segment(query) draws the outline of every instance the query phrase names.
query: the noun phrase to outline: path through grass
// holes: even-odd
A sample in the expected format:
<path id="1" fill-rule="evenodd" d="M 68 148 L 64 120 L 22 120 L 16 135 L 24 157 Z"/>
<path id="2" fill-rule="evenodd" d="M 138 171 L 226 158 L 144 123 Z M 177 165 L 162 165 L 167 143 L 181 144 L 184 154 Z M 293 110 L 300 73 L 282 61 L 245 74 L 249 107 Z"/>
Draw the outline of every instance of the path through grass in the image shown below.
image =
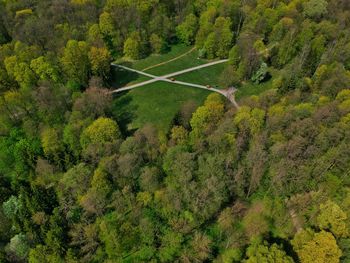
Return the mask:
<path id="1" fill-rule="evenodd" d="M 198 84 L 205 85 L 210 85 L 214 87 L 216 86 L 219 88 L 224 89 L 228 87 L 221 87 L 220 82 L 220 78 L 221 74 L 227 65 L 227 63 L 221 63 L 223 64 L 219 64 L 187 73 L 177 76 L 176 79 L 182 81 Z"/>
<path id="2" fill-rule="evenodd" d="M 147 123 L 153 124 L 160 130 L 165 133 L 168 131 L 173 119 L 183 103 L 189 100 L 193 100 L 199 105 L 201 105 L 210 92 L 204 90 L 163 82 L 157 82 L 132 90 L 128 92 L 116 95 L 113 105 L 113 115 L 121 126 L 123 131 L 131 131 L 141 127 Z"/>

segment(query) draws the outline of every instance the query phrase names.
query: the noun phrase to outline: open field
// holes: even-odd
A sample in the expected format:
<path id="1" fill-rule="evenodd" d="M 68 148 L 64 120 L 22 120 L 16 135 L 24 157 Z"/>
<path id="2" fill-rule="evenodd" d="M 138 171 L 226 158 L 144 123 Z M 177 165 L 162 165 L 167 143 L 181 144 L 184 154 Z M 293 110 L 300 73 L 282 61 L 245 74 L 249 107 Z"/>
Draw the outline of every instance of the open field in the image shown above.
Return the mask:
<path id="1" fill-rule="evenodd" d="M 205 85 L 218 86 L 219 89 L 223 89 L 227 87 L 221 87 L 220 82 L 220 78 L 221 74 L 227 65 L 227 63 L 221 63 L 223 64 L 218 64 L 213 66 L 201 69 L 181 75 L 177 76 L 176 79 L 182 81 L 189 82 L 197 84 Z"/>
<path id="2" fill-rule="evenodd" d="M 199 105 L 201 105 L 210 92 L 204 90 L 163 82 L 158 82 L 126 92 L 116 95 L 113 105 L 113 114 L 124 132 L 131 131 L 140 127 L 147 123 L 152 123 L 163 132 L 167 132 L 173 119 L 183 103 L 189 100 L 193 100 Z"/>
<path id="3" fill-rule="evenodd" d="M 133 61 L 129 61 L 122 59 L 116 61 L 116 64 L 120 64 L 128 67 L 143 71 L 144 70 L 148 73 L 160 76 L 188 68 L 204 64 L 210 62 L 210 60 L 202 59 L 198 59 L 198 54 L 197 50 L 193 50 L 193 46 L 188 46 L 181 44 L 173 45 L 168 52 L 160 55 L 150 55 L 149 57 L 139 60 Z M 179 58 L 168 63 L 162 64 L 158 66 L 157 65 L 168 61 L 173 59 L 179 57 Z M 152 66 L 157 66 L 152 68 L 146 69 Z"/>
<path id="4" fill-rule="evenodd" d="M 235 93 L 235 97 L 238 102 L 242 99 L 253 95 L 258 95 L 272 88 L 272 80 L 270 80 L 259 84 L 255 84 L 251 82 L 247 82 L 237 89 L 237 92 Z"/>
<path id="5" fill-rule="evenodd" d="M 138 70 L 143 70 L 148 67 L 170 60 L 183 54 L 189 51 L 194 47 L 190 46 L 187 46 L 183 44 L 179 44 L 171 46 L 167 52 L 163 54 L 153 54 L 143 59 L 130 62 L 131 63 L 131 67 Z"/>
<path id="6" fill-rule="evenodd" d="M 112 75 L 111 86 L 114 89 L 120 88 L 125 86 L 134 84 L 149 80 L 150 78 L 147 77 L 143 75 L 138 74 L 134 72 L 123 70 L 117 67 L 112 67 L 111 72 Z"/>
<path id="7" fill-rule="evenodd" d="M 272 83 L 275 78 L 279 76 L 279 72 L 278 70 L 271 67 L 269 69 L 270 76 L 271 75 L 269 80 L 259 84 L 252 83 L 251 81 L 247 81 L 246 83 L 242 84 L 242 86 L 238 88 L 237 92 L 235 94 L 236 100 L 238 101 L 246 97 L 248 97 L 254 95 L 258 95 L 272 88 Z"/>
<path id="8" fill-rule="evenodd" d="M 168 131 L 173 119 L 183 103 L 189 100 L 194 100 L 200 106 L 210 92 L 173 83 L 159 81 L 132 90 L 115 95 L 113 107 L 113 114 L 124 132 L 128 133 L 148 123 L 154 124 L 160 130 L 164 132 Z M 149 67 L 185 54 L 185 55 L 173 61 L 150 69 L 144 72 L 160 76 L 209 62 L 198 58 L 196 50 L 186 53 L 192 48 L 181 45 L 175 45 L 169 53 L 159 56 L 154 55 L 142 60 L 130 62 L 123 62 L 123 65 L 136 69 L 141 70 L 145 67 Z M 226 62 L 183 74 L 175 77 L 176 80 L 203 85 L 209 85 L 223 89 L 228 88 L 220 86 L 220 77 L 227 64 Z M 261 84 L 255 84 L 249 81 L 245 82 L 242 86 L 238 88 L 235 96 L 238 101 L 246 97 L 253 95 L 257 95 L 271 88 L 272 80 L 276 72 L 273 70 L 271 79 Z M 126 86 L 148 80 L 149 78 L 130 71 L 114 68 L 114 88 Z"/>

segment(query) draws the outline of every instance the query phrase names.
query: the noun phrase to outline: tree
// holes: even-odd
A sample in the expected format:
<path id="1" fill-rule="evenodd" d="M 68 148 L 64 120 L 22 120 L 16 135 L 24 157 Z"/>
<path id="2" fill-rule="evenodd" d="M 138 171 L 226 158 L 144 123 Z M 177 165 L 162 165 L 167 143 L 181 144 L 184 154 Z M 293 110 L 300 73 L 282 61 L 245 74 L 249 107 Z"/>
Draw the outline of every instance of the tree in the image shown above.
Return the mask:
<path id="1" fill-rule="evenodd" d="M 310 0 L 304 4 L 304 15 L 308 16 L 306 17 L 314 18 L 318 19 L 319 18 L 327 13 L 327 9 L 328 3 L 326 0 Z"/>
<path id="2" fill-rule="evenodd" d="M 61 142 L 62 141 L 59 134 L 57 130 L 53 128 L 46 128 L 42 131 L 41 136 L 41 140 L 44 153 L 48 158 L 53 158 L 55 162 L 59 162 L 60 160 L 60 155 L 64 150 L 64 148 Z"/>
<path id="3" fill-rule="evenodd" d="M 42 56 L 32 60 L 30 64 L 30 67 L 41 80 L 53 80 L 54 82 L 58 82 L 59 80 L 59 72 L 56 66 L 49 62 L 46 57 Z"/>
<path id="4" fill-rule="evenodd" d="M 85 86 L 88 84 L 88 80 L 90 72 L 90 66 L 88 54 L 88 47 L 87 43 L 83 41 L 69 40 L 64 48 L 63 55 L 61 59 L 62 66 L 67 80 L 73 81 L 80 85 Z"/>
<path id="5" fill-rule="evenodd" d="M 227 18 L 220 17 L 216 19 L 214 26 L 214 31 L 216 35 L 217 49 L 215 56 L 222 58 L 227 58 L 230 50 L 232 46 L 233 34 L 231 30 L 231 19 Z"/>
<path id="6" fill-rule="evenodd" d="M 20 209 L 21 205 L 20 202 L 16 196 L 11 196 L 7 201 L 3 202 L 2 207 L 3 210 L 6 217 L 10 218 L 10 219 L 15 217 L 18 213 Z"/>
<path id="7" fill-rule="evenodd" d="M 199 107 L 196 111 L 192 116 L 190 123 L 192 128 L 190 135 L 191 139 L 195 141 L 199 139 L 204 135 L 209 133 L 218 123 L 223 115 L 224 111 L 224 106 L 221 98 L 219 94 L 210 94 L 204 104 L 204 106 Z"/>
<path id="8" fill-rule="evenodd" d="M 83 131 L 80 141 L 83 148 L 85 148 L 90 144 L 102 144 L 108 142 L 112 142 L 120 138 L 121 135 L 118 126 L 116 122 L 111 119 L 102 117 L 95 121 Z"/>
<path id="9" fill-rule="evenodd" d="M 181 244 L 183 241 L 183 237 L 181 233 L 177 233 L 170 230 L 167 230 L 165 234 L 161 237 L 161 246 L 159 249 L 159 258 L 161 262 L 166 262 L 173 261 L 180 252 Z"/>
<path id="10" fill-rule="evenodd" d="M 256 244 L 254 243 L 247 248 L 247 259 L 243 262 L 250 263 L 258 263 L 262 262 L 267 263 L 293 263 L 294 261 L 291 257 L 287 255 L 285 251 L 282 248 L 282 247 L 276 244 L 275 243 L 270 246 L 266 243 L 268 242 L 263 242 L 263 244 Z"/>
<path id="11" fill-rule="evenodd" d="M 81 118 L 88 118 L 95 119 L 100 116 L 105 116 L 109 113 L 112 101 L 112 97 L 108 90 L 106 89 L 94 87 L 90 87 L 78 98 L 76 100 L 73 105 L 73 112 L 78 113 Z"/>
<path id="12" fill-rule="evenodd" d="M 81 163 L 76 165 L 71 168 L 65 173 L 63 175 L 59 182 L 58 187 L 58 196 L 62 204 L 62 208 L 66 213 L 68 219 L 72 218 L 73 219 L 76 214 L 78 201 L 79 197 L 83 195 L 89 188 L 90 183 L 93 172 L 91 168 L 87 164 Z"/>
<path id="13" fill-rule="evenodd" d="M 10 243 L 7 245 L 6 250 L 9 255 L 10 253 L 10 258 L 13 258 L 13 260 L 17 260 L 16 259 L 21 261 L 26 259 L 27 256 L 30 248 L 26 237 L 23 233 L 20 233 L 11 238 Z"/>
<path id="14" fill-rule="evenodd" d="M 215 58 L 215 55 L 217 51 L 217 40 L 214 32 L 213 32 L 211 33 L 210 33 L 206 40 L 204 44 L 204 48 L 206 56 L 208 59 L 212 59 Z"/>
<path id="15" fill-rule="evenodd" d="M 187 250 L 185 250 L 185 254 L 181 256 L 184 261 L 187 262 L 202 262 L 208 259 L 210 255 L 211 251 L 211 240 L 205 235 L 199 232 L 195 232 L 193 238 L 189 244 Z"/>
<path id="16" fill-rule="evenodd" d="M 92 158 L 97 161 L 98 159 L 106 154 L 111 154 L 115 150 L 118 145 L 117 143 L 121 136 L 118 125 L 114 120 L 105 117 L 101 117 L 96 120 L 86 128 L 83 131 L 80 137 L 80 143 L 82 147 L 84 155 L 88 157 Z"/>
<path id="17" fill-rule="evenodd" d="M 30 88 L 35 84 L 36 80 L 34 73 L 26 62 L 22 62 L 16 57 L 18 56 L 11 56 L 5 58 L 4 62 L 8 75 L 17 81 L 20 86 L 24 88 Z"/>
<path id="18" fill-rule="evenodd" d="M 228 66 L 227 66 L 221 74 L 220 77 L 219 82 L 220 80 L 220 84 L 223 88 L 232 87 L 236 87 L 240 85 L 240 81 L 239 76 L 235 67 L 230 65 Z"/>
<path id="19" fill-rule="evenodd" d="M 176 145 L 182 145 L 186 144 L 188 137 L 188 131 L 182 126 L 174 126 L 171 130 L 171 142 Z"/>
<path id="20" fill-rule="evenodd" d="M 109 193 L 110 195 L 111 189 L 110 182 L 108 181 L 106 172 L 99 168 L 96 169 L 92 178 L 91 186 L 87 192 L 80 198 L 79 202 L 82 207 L 89 213 L 96 214 L 100 216 L 103 212 L 107 204 Z"/>
<path id="21" fill-rule="evenodd" d="M 193 14 L 189 14 L 181 24 L 177 26 L 176 31 L 178 37 L 181 41 L 187 45 L 189 45 L 193 44 L 195 35 L 197 30 L 198 24 L 197 17 Z"/>
<path id="22" fill-rule="evenodd" d="M 132 59 L 139 59 L 141 58 L 143 54 L 142 40 L 140 35 L 139 32 L 134 32 L 130 34 L 130 35 L 126 40 L 124 43 L 124 55 Z"/>
<path id="23" fill-rule="evenodd" d="M 318 227 L 323 230 L 328 230 L 332 232 L 336 237 L 347 237 L 349 233 L 348 231 L 347 220 L 347 216 L 345 212 L 335 203 L 330 200 L 329 200 L 325 203 L 320 205 L 320 213 L 318 217 L 317 216 Z"/>
<path id="24" fill-rule="evenodd" d="M 251 80 L 257 84 L 261 83 L 266 77 L 268 73 L 268 68 L 267 64 L 263 62 L 260 67 L 254 74 L 251 79 Z"/>
<path id="25" fill-rule="evenodd" d="M 261 202 L 257 202 L 250 207 L 243 219 L 243 223 L 247 237 L 250 239 L 258 238 L 262 235 L 268 231 L 268 227 L 266 215 L 267 211 L 266 212 L 266 207 L 263 202 L 259 201 Z"/>
<path id="26" fill-rule="evenodd" d="M 317 233 L 307 229 L 298 232 L 295 236 L 292 242 L 294 249 L 297 253 L 301 263 L 310 263 L 314 262 L 327 263 L 334 263 L 338 262 L 341 255 L 341 251 L 337 245 L 336 241 L 333 235 L 330 233 L 322 230 L 321 232 Z"/>
<path id="27" fill-rule="evenodd" d="M 156 34 L 154 32 L 150 37 L 150 42 L 151 48 L 153 53 L 159 54 L 163 51 L 165 44 L 164 40 Z"/>
<path id="28" fill-rule="evenodd" d="M 104 47 L 99 48 L 97 47 L 91 47 L 89 54 L 88 54 L 91 66 L 91 70 L 93 74 L 100 77 L 105 80 L 108 80 L 110 76 L 110 63 L 112 59 L 108 50 Z"/>
<path id="29" fill-rule="evenodd" d="M 234 45 L 231 49 L 229 53 L 229 63 L 233 65 L 233 66 L 237 68 L 240 62 L 240 51 L 238 46 L 236 45 Z"/>

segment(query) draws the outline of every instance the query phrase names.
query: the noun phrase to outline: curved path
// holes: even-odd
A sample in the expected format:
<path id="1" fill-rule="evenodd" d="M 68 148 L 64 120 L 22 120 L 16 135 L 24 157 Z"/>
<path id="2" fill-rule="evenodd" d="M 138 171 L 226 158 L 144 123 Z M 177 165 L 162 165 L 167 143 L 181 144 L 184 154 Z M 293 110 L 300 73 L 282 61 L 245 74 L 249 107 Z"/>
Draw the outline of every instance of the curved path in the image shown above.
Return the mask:
<path id="1" fill-rule="evenodd" d="M 205 64 L 186 69 L 161 76 L 157 76 L 143 72 L 143 71 L 138 70 L 127 67 L 113 63 L 111 65 L 146 76 L 152 78 L 152 79 L 142 82 L 116 89 L 110 92 L 113 93 L 117 93 L 129 90 L 149 84 L 159 81 L 163 81 L 192 87 L 204 89 L 209 91 L 216 92 L 228 98 L 231 103 L 232 103 L 238 110 L 239 106 L 235 100 L 234 95 L 236 88 L 231 88 L 224 90 L 217 89 L 202 85 L 169 79 L 169 78 L 186 73 L 200 69 L 218 64 L 227 62 L 229 59 L 223 59 L 221 60 L 215 61 Z"/>

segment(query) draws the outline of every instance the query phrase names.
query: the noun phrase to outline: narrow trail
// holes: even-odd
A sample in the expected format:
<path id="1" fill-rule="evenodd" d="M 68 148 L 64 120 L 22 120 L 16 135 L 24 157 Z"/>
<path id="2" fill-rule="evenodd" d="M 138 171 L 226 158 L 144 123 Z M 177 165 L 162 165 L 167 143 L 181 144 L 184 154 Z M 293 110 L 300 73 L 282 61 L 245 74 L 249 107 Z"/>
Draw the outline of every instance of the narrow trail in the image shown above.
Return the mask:
<path id="1" fill-rule="evenodd" d="M 232 87 L 225 90 L 218 89 L 210 87 L 203 85 L 197 84 L 174 80 L 171 80 L 172 77 L 200 69 L 218 64 L 227 62 L 229 59 L 224 59 L 222 60 L 214 61 L 209 63 L 182 70 L 161 76 L 157 76 L 150 74 L 144 72 L 139 70 L 134 69 L 124 66 L 113 63 L 111 65 L 143 75 L 152 78 L 146 81 L 127 86 L 113 90 L 111 93 L 117 93 L 130 90 L 146 85 L 159 81 L 162 81 L 181 85 L 198 88 L 218 93 L 224 96 L 239 110 L 239 106 L 235 99 L 234 93 L 236 92 L 236 89 Z"/>
<path id="2" fill-rule="evenodd" d="M 302 228 L 300 221 L 294 209 L 292 208 L 291 208 L 288 210 L 292 221 L 292 223 L 296 231 L 297 232 L 298 232 L 303 229 Z"/>
<path id="3" fill-rule="evenodd" d="M 141 71 L 145 71 L 159 66 L 164 65 L 168 63 L 172 62 L 181 58 L 187 55 L 192 52 L 197 48 L 193 47 L 192 49 L 176 57 L 166 61 L 162 62 L 158 64 L 147 67 L 141 70 Z"/>

